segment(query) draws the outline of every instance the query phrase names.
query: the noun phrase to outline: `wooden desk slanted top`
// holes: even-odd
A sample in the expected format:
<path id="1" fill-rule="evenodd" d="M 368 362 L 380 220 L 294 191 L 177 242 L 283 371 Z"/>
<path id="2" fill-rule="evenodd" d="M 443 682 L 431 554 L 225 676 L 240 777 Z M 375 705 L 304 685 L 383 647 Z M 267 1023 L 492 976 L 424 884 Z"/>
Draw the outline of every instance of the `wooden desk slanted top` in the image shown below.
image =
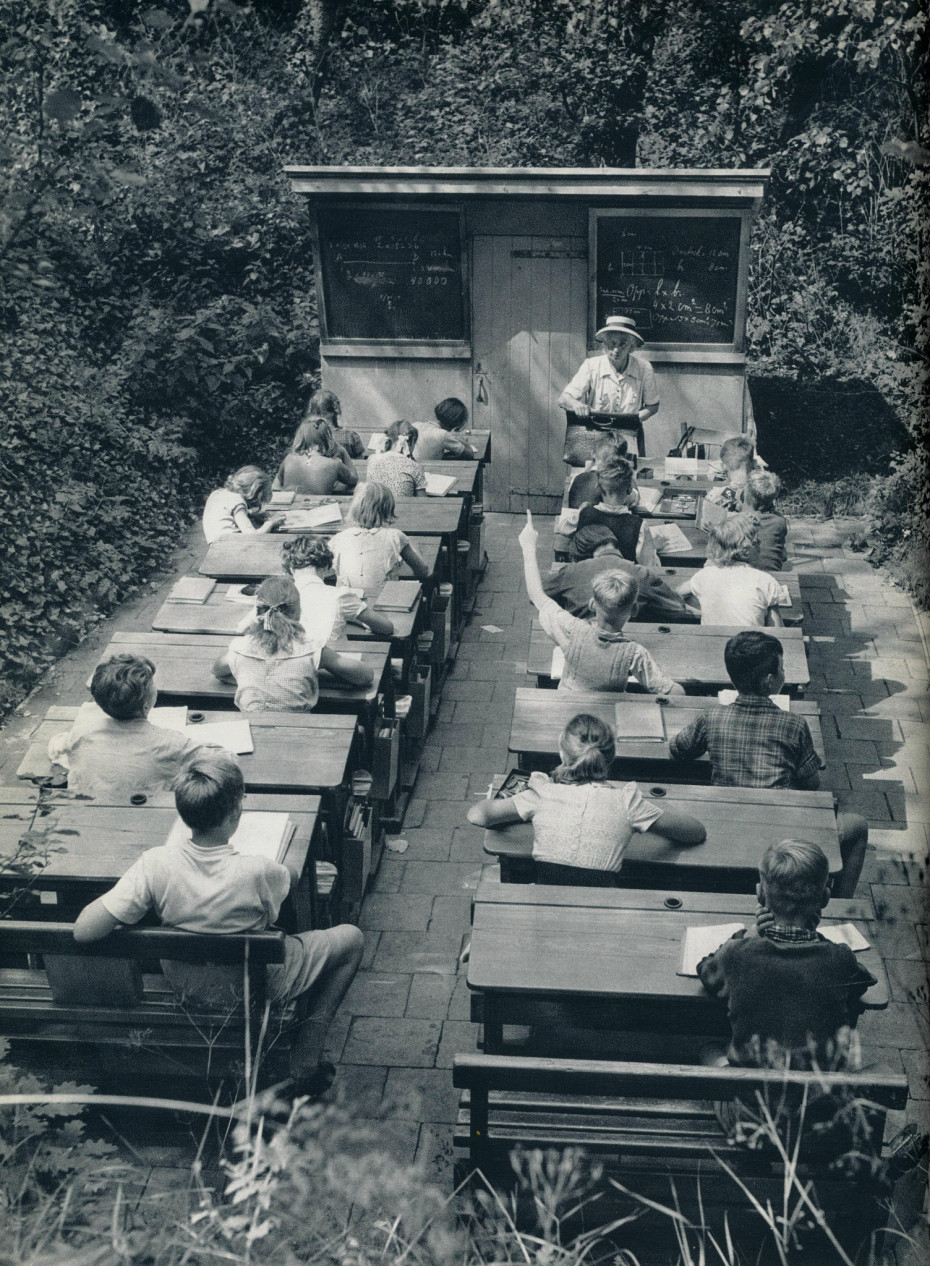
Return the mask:
<path id="1" fill-rule="evenodd" d="M 708 833 L 704 844 L 688 847 L 675 844 L 652 832 L 634 834 L 624 854 L 618 881 L 625 886 L 654 887 L 658 885 L 708 891 L 753 892 L 758 878 L 758 864 L 768 844 L 799 836 L 819 845 L 827 856 L 831 875 L 839 874 L 842 864 L 832 794 L 824 791 L 777 790 L 682 784 L 639 782 L 644 798 L 664 807 L 692 814 L 703 823 Z M 524 822 L 485 831 L 484 852 L 499 859 L 502 882 L 531 882 L 533 875 L 532 848 L 533 822 Z"/>
<path id="2" fill-rule="evenodd" d="M 241 719 L 250 725 L 254 752 L 238 756 L 247 791 L 258 793 L 330 794 L 347 789 L 358 758 L 356 747 L 356 719 L 352 714 L 269 712 L 242 714 L 225 711 L 207 711 L 193 714 L 203 716 L 203 724 Z M 53 736 L 69 730 L 78 711 L 77 707 L 51 707 L 31 736 L 30 745 L 16 775 L 25 779 L 39 779 L 49 776 L 48 742 Z M 192 737 L 196 737 L 196 723 L 191 723 L 191 712 L 188 716 Z"/>
<path id="3" fill-rule="evenodd" d="M 228 585 L 218 585 L 204 603 L 165 601 L 151 622 L 153 630 L 175 633 L 190 633 L 235 636 L 242 620 L 253 609 L 251 604 L 228 598 Z M 394 626 L 393 646 L 409 642 L 413 636 L 420 610 L 422 591 L 410 611 L 382 611 Z M 366 626 L 351 622 L 346 625 L 346 638 L 350 641 L 379 641 Z M 378 609 L 376 601 L 372 608 Z"/>
<path id="4" fill-rule="evenodd" d="M 503 1024 L 544 1024 L 577 1027 L 693 1033 L 729 1032 L 724 1005 L 708 996 L 697 977 L 677 975 L 686 928 L 740 922 L 751 928 L 755 917 L 756 901 L 747 896 L 697 892 L 503 885 L 482 876 L 475 898 L 467 983 L 484 1023 L 486 1053 L 500 1051 Z M 873 912 L 868 903 L 834 900 L 824 909 L 823 925 L 852 921 L 870 943 Z M 887 1008 L 890 988 L 879 952 L 870 947 L 858 956 L 877 981 L 862 1000 L 871 1009 Z"/>
<path id="5" fill-rule="evenodd" d="M 192 704 L 203 701 L 208 705 L 215 702 L 232 707 L 236 687 L 213 676 L 212 665 L 229 644 L 229 638 L 205 635 L 123 632 L 116 635 L 100 657 L 101 662 L 116 654 L 127 653 L 148 657 L 156 666 L 155 680 L 160 703 L 176 702 Z M 319 676 L 318 713 L 349 712 L 369 722 L 373 721 L 379 693 L 383 691 L 388 716 L 393 714 L 393 690 L 389 663 L 390 644 L 378 642 L 351 642 L 340 640 L 332 644 L 337 653 L 353 656 L 373 671 L 373 684 L 365 689 L 340 686 L 324 671 Z"/>
<path id="6" fill-rule="evenodd" d="M 198 569 L 201 574 L 222 581 L 238 583 L 250 583 L 283 574 L 282 559 L 282 545 L 289 536 L 285 532 L 255 535 L 236 534 L 224 537 L 210 544 Z M 418 536 L 415 547 L 429 569 L 430 578 L 442 579 L 443 571 L 440 561 L 442 542 L 438 536 Z M 400 578 L 412 578 L 412 573 L 404 564 L 399 574 Z"/>
<path id="7" fill-rule="evenodd" d="M 669 625 L 638 623 L 627 626 L 627 637 L 645 647 L 664 670 L 694 695 L 731 687 L 724 663 L 724 649 L 728 640 L 743 629 L 738 627 L 718 625 Z M 793 695 L 802 691 L 810 679 L 801 629 L 786 627 L 767 627 L 764 631 L 781 640 L 784 652 L 785 692 Z M 535 619 L 531 629 L 526 670 L 547 684 L 561 676 L 561 652 L 553 659 L 553 653 L 558 649 Z"/>
<path id="8" fill-rule="evenodd" d="M 669 741 L 715 702 L 710 698 L 648 695 L 606 692 L 576 692 L 541 690 L 530 687 L 517 687 L 508 748 L 522 769 L 549 771 L 559 761 L 558 740 L 563 728 L 577 713 L 588 713 L 598 717 L 616 732 L 617 762 L 625 767 L 631 762 L 652 767 L 661 766 L 663 780 L 692 782 L 699 766 L 698 777 L 710 778 L 710 767 L 706 756 L 697 762 L 673 761 L 669 754 Z M 791 700 L 789 710 L 807 720 L 817 754 L 825 762 L 819 707 L 813 701 Z"/>
<path id="9" fill-rule="evenodd" d="M 464 503 L 461 497 L 437 497 L 417 496 L 395 499 L 395 526 L 410 537 L 439 536 L 446 547 L 454 551 L 456 539 L 464 533 Z M 296 496 L 292 504 L 274 507 L 274 514 L 284 516 L 284 534 L 291 530 L 302 533 L 309 531 L 328 537 L 348 526 L 346 517 L 351 495 L 327 496 Z M 302 526 L 291 529 L 288 524 L 293 520 L 298 521 L 309 510 L 334 501 L 339 504 L 343 519 L 342 524 L 326 525 L 318 529 L 307 529 Z"/>
<path id="10" fill-rule="evenodd" d="M 45 866 L 30 880 L 30 886 L 43 893 L 42 906 L 57 906 L 56 917 L 63 917 L 62 907 L 74 912 L 100 892 L 112 886 L 142 853 L 165 842 L 177 817 L 172 794 L 164 793 L 149 797 L 144 805 L 76 799 L 61 791 L 44 802 L 35 817 L 31 830 L 46 835 L 48 852 Z M 314 856 L 319 852 L 318 837 L 320 797 L 307 795 L 271 795 L 247 793 L 243 805 L 244 812 L 286 813 L 296 828 L 282 859 L 291 874 L 295 930 L 309 930 L 315 890 Z M 0 823 L 0 845 L 6 852 L 18 837 L 13 824 L 2 819 Z"/>

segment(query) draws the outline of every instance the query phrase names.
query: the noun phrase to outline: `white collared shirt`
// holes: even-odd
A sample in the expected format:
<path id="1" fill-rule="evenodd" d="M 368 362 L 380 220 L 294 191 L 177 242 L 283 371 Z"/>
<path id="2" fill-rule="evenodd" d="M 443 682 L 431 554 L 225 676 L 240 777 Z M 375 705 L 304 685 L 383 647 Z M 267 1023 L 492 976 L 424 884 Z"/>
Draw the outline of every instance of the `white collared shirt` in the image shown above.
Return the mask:
<path id="1" fill-rule="evenodd" d="M 589 358 L 582 365 L 565 389 L 565 395 L 588 407 L 594 413 L 629 413 L 658 404 L 658 395 L 654 371 L 649 363 L 631 352 L 625 371 L 621 374 L 615 370 L 606 354 Z"/>

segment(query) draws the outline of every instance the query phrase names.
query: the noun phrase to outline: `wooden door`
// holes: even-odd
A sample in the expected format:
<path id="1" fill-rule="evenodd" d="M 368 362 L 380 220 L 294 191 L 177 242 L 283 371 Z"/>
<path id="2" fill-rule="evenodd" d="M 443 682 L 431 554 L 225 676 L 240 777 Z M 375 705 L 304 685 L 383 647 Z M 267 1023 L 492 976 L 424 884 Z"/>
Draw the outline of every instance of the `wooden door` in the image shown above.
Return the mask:
<path id="1" fill-rule="evenodd" d="M 473 426 L 492 431 L 492 462 L 485 479 L 485 507 L 497 511 L 556 513 L 561 503 L 565 469 L 562 459 L 566 418 L 555 401 L 586 356 L 587 287 L 586 240 L 580 237 L 490 235 L 473 238 Z"/>

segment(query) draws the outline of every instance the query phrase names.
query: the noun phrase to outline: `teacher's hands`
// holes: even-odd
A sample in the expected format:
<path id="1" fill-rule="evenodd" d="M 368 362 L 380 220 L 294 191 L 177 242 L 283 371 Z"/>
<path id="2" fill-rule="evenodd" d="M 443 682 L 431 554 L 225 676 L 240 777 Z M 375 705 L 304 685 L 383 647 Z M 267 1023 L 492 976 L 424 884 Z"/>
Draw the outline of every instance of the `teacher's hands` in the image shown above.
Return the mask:
<path id="1" fill-rule="evenodd" d="M 588 417 L 591 412 L 590 406 L 581 402 L 573 403 L 570 410 L 575 414 L 576 417 Z"/>

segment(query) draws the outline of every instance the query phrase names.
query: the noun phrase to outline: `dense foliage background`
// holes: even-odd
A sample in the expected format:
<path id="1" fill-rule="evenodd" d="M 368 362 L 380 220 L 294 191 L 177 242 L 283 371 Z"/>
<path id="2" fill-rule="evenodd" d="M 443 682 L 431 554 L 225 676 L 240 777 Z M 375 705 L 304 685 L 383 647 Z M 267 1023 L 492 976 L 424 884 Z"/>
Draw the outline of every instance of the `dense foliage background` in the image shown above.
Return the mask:
<path id="1" fill-rule="evenodd" d="M 132 0 L 0 0 L 0 294 L 4 569 L 0 584 L 0 652 L 9 704 L 71 642 L 163 559 L 204 492 L 246 459 L 272 464 L 300 412 L 318 364 L 312 273 L 303 207 L 282 173 L 285 163 L 771 166 L 769 201 L 754 235 L 750 328 L 753 373 L 775 380 L 819 381 L 878 388 L 909 440 L 887 473 L 871 479 L 872 545 L 916 592 L 925 594 L 926 518 L 927 229 L 919 214 L 927 193 L 927 0 L 497 0 L 164 0 L 149 7 Z M 867 406 L 845 418 L 849 451 L 858 460 L 874 446 L 875 415 Z"/>

